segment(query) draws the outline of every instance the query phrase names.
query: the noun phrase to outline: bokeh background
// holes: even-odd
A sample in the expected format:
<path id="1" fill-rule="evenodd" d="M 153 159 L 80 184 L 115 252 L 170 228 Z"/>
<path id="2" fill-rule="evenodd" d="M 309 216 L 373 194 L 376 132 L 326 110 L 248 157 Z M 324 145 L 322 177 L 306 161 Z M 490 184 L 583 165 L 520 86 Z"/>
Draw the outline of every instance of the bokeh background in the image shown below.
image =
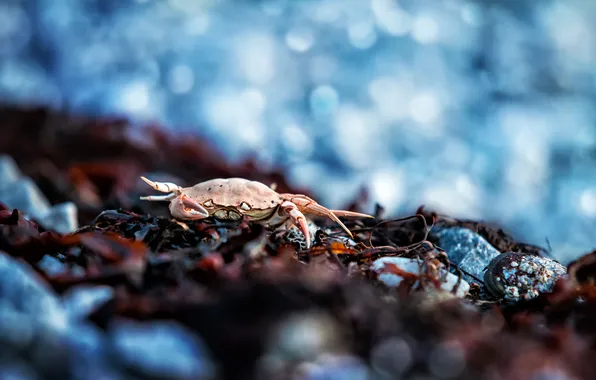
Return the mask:
<path id="1" fill-rule="evenodd" d="M 139 124 L 157 122 L 175 133 L 191 131 L 212 141 L 232 161 L 255 155 L 264 168 L 283 165 L 292 184 L 311 188 L 321 203 L 333 208 L 344 207 L 365 187 L 370 191 L 369 212 L 377 201 L 392 215 L 412 214 L 421 204 L 450 216 L 481 219 L 499 223 L 519 238 L 545 247 L 548 240 L 556 257 L 565 262 L 596 247 L 596 116 L 595 112 L 596 86 L 596 2 L 583 0 L 284 0 L 0 0 L 0 99 L 1 103 L 45 105 L 87 115 L 122 115 Z"/>

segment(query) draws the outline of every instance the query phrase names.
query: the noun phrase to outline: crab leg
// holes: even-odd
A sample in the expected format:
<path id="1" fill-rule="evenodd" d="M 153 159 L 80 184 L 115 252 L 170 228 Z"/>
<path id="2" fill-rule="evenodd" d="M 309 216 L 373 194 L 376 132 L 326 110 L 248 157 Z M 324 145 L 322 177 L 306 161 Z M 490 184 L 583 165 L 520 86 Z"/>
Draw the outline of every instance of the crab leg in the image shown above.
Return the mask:
<path id="1" fill-rule="evenodd" d="M 175 193 L 170 193 L 172 194 L 164 195 L 142 196 L 140 198 L 141 200 L 156 201 L 169 201 L 177 197 Z"/>
<path id="2" fill-rule="evenodd" d="M 345 230 L 352 239 L 353 235 L 351 232 L 341 221 L 337 216 L 360 217 L 366 217 L 373 218 L 370 215 L 340 210 L 330 210 L 319 204 L 315 201 L 308 197 L 289 194 L 284 194 L 281 196 L 285 196 L 301 210 L 305 212 L 320 216 L 326 216 L 333 220 Z"/>
<path id="3" fill-rule="evenodd" d="M 374 220 L 374 216 L 366 214 L 355 212 L 343 210 L 329 210 L 329 211 L 337 216 L 348 217 L 354 217 L 369 218 L 373 218 Z"/>
<path id="4" fill-rule="evenodd" d="M 167 182 L 154 182 L 150 180 L 145 177 L 141 176 L 141 179 L 151 186 L 156 190 L 162 192 L 170 193 L 171 192 L 177 192 L 181 190 L 181 187 L 173 183 Z"/>
<path id="5" fill-rule="evenodd" d="M 304 236 L 305 236 L 307 249 L 310 248 L 310 234 L 307 223 L 306 218 L 303 214 L 298 208 L 297 205 L 292 202 L 288 201 L 281 202 L 281 210 L 291 218 L 293 223 L 299 226 Z"/>

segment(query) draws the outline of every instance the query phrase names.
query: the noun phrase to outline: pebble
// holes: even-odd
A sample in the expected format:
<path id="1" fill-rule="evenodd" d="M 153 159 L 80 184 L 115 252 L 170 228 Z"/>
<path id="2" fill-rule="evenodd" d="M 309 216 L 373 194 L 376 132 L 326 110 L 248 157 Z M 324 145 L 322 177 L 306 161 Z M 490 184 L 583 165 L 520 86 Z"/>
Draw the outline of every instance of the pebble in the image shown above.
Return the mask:
<path id="1" fill-rule="evenodd" d="M 306 238 L 300 229 L 294 225 L 291 225 L 283 234 L 281 238 L 286 242 L 293 245 L 297 245 L 300 250 L 306 250 Z M 307 222 L 310 234 L 310 240 L 311 246 L 314 241 L 317 232 L 319 228 L 316 224 L 309 220 Z"/>
<path id="2" fill-rule="evenodd" d="M 24 177 L 12 157 L 4 155 L 0 157 L 0 201 L 11 209 L 17 209 L 27 216 L 31 217 L 37 220 L 44 228 L 53 230 L 60 233 L 69 233 L 75 231 L 78 227 L 78 213 L 76 205 L 71 202 L 67 202 L 52 206 L 44 195 L 34 181 L 27 177 Z"/>
<path id="3" fill-rule="evenodd" d="M 538 296 L 543 293 L 551 292 L 558 279 L 566 276 L 567 272 L 566 267 L 551 259 L 539 256 L 510 252 L 503 254 L 491 261 L 490 265 L 484 275 L 485 285 L 488 291 L 494 295 L 512 301 L 529 300 Z"/>
<path id="4" fill-rule="evenodd" d="M 416 274 L 421 274 L 419 261 L 414 259 L 401 257 L 384 257 L 374 261 L 371 267 L 371 269 L 379 274 L 377 278 L 389 287 L 397 287 L 403 279 L 402 277 L 392 273 L 381 273 L 387 263 L 394 264 L 405 271 Z M 457 283 L 459 277 L 443 269 L 442 274 L 446 276 L 441 288 L 446 291 L 451 292 Z M 463 298 L 468 294 L 470 287 L 469 283 L 462 279 L 456 292 L 455 295 Z"/>
<path id="5" fill-rule="evenodd" d="M 123 379 L 128 378 L 119 374 L 121 371 L 112 364 L 110 354 L 110 346 L 106 337 L 99 329 L 89 323 L 75 322 L 70 325 L 68 337 L 64 340 L 64 346 L 68 350 L 69 360 L 68 372 L 69 378 L 78 380 L 95 379 Z"/>
<path id="6" fill-rule="evenodd" d="M 4 352 L 27 352 L 27 356 L 39 367 L 50 371 L 56 367 L 55 360 L 61 353 L 57 348 L 67 329 L 67 316 L 58 298 L 28 265 L 11 257 L 4 252 L 0 252 L 0 346 Z"/>
<path id="7" fill-rule="evenodd" d="M 303 364 L 299 369 L 301 379 L 310 380 L 371 380 L 369 367 L 358 357 L 346 355 L 323 355 L 315 362 Z"/>
<path id="8" fill-rule="evenodd" d="M 489 264 L 494 258 L 498 257 L 501 253 L 489 243 L 481 236 L 468 229 L 459 227 L 442 229 L 433 234 L 438 240 L 439 247 L 445 250 L 451 262 L 467 273 L 477 278 L 476 279 L 470 276 L 464 274 L 464 279 L 469 282 L 478 282 L 482 280 L 485 270 Z"/>
<path id="9" fill-rule="evenodd" d="M 337 352 L 343 349 L 345 342 L 339 338 L 341 335 L 338 327 L 335 321 L 329 316 L 323 313 L 311 312 L 305 312 L 293 315 L 282 321 L 269 340 L 266 350 L 268 354 L 276 357 L 285 362 L 292 361 L 306 361 L 313 360 L 321 354 Z"/>
<path id="10" fill-rule="evenodd" d="M 165 322 L 139 323 L 131 321 L 118 321 L 110 332 L 110 344 L 112 349 L 113 359 L 118 361 L 122 367 L 145 376 L 150 376 L 154 378 L 183 379 L 214 379 L 216 375 L 215 367 L 203 342 L 195 335 L 175 323 Z"/>
<path id="11" fill-rule="evenodd" d="M 103 286 L 82 285 L 69 289 L 63 296 L 62 304 L 70 320 L 75 321 L 82 320 L 98 308 L 103 305 L 114 297 L 114 288 L 107 286 Z"/>
<path id="12" fill-rule="evenodd" d="M 36 219 L 41 220 L 49 211 L 51 206 L 48 201 L 33 181 L 29 178 L 25 177 L 11 183 L 5 183 L 0 189 L 0 200 L 10 208 L 12 209 L 16 208 Z"/>
<path id="13" fill-rule="evenodd" d="M 71 202 L 67 202 L 55 205 L 49 209 L 47 213 L 40 219 L 40 223 L 46 228 L 55 230 L 57 232 L 65 234 L 73 232 L 79 227 L 78 220 L 78 211 L 76 205 Z"/>
<path id="14" fill-rule="evenodd" d="M 16 181 L 23 176 L 22 174 L 13 158 L 7 155 L 0 155 L 0 178 L 2 178 L 5 183 L 11 183 Z"/>

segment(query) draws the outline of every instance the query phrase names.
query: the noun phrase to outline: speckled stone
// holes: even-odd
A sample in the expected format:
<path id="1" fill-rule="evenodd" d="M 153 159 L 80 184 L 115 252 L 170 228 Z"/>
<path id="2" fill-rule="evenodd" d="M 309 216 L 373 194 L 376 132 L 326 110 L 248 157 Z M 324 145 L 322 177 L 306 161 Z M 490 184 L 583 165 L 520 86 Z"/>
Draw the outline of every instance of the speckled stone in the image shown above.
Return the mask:
<path id="1" fill-rule="evenodd" d="M 506 253 L 493 260 L 490 264 L 484 276 L 486 288 L 494 295 L 511 301 L 528 300 L 536 297 L 543 293 L 551 292 L 554 285 L 559 278 L 566 276 L 567 272 L 566 268 L 558 262 L 548 258 L 532 255 L 517 253 Z"/>
<path id="2" fill-rule="evenodd" d="M 470 282 L 477 282 L 482 279 L 486 268 L 492 260 L 502 254 L 481 236 L 468 229 L 462 228 L 446 228 L 432 234 L 439 240 L 439 246 L 446 251 L 451 262 L 456 265 L 464 271 L 477 278 L 477 280 L 467 275 L 463 277 Z"/>

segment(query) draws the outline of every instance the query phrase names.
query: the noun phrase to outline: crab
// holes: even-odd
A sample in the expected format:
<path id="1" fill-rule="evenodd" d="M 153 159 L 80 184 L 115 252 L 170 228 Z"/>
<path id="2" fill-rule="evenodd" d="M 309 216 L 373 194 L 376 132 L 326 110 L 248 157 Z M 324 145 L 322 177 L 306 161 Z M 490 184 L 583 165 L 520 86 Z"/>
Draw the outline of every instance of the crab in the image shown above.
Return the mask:
<path id="1" fill-rule="evenodd" d="M 272 188 L 260 182 L 239 178 L 218 178 L 199 183 L 190 187 L 182 187 L 170 182 L 155 182 L 141 176 L 141 179 L 156 190 L 170 194 L 164 195 L 141 196 L 140 200 L 157 201 L 170 201 L 169 208 L 172 217 L 181 221 L 198 220 L 212 217 L 221 221 L 237 221 L 247 217 L 248 221 L 262 224 L 269 228 L 278 228 L 291 222 L 299 228 L 303 234 L 307 243 L 307 248 L 310 248 L 310 234 L 306 218 L 304 213 L 329 217 L 344 229 L 352 239 L 353 235 L 338 217 L 353 217 L 374 218 L 373 216 L 361 213 L 341 210 L 329 210 L 307 196 L 300 194 L 278 193 Z"/>

